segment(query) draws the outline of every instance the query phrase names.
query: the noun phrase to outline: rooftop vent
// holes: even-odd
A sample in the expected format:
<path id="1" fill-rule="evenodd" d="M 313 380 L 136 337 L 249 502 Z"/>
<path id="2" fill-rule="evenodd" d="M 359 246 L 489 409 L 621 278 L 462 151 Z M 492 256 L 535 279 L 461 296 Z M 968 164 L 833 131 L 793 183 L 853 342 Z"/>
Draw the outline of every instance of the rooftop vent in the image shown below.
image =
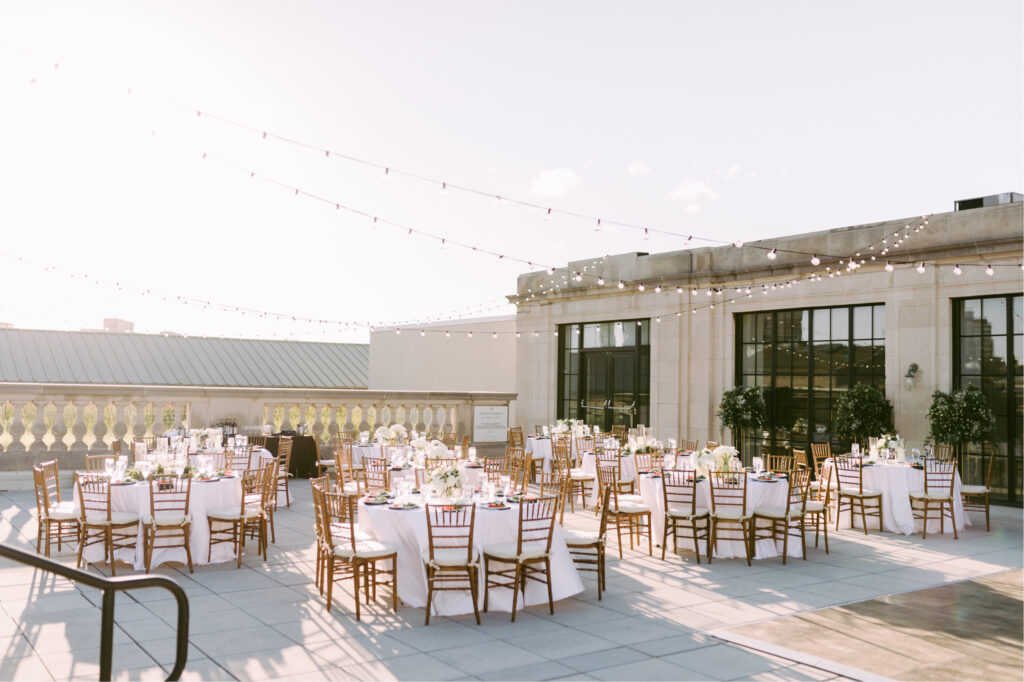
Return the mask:
<path id="1" fill-rule="evenodd" d="M 959 211 L 979 208 L 1000 205 L 1014 203 L 1024 201 L 1024 195 L 1017 192 L 1008 192 L 982 197 L 955 201 L 955 210 Z"/>

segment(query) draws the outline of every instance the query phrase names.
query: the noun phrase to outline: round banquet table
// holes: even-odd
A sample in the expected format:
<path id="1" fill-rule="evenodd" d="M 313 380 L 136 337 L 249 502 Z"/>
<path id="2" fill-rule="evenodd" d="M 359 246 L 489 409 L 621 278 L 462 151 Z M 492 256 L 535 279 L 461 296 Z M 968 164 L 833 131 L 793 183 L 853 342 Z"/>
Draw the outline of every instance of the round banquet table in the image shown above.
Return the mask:
<path id="1" fill-rule="evenodd" d="M 747 488 L 747 510 L 750 514 L 758 507 L 784 507 L 789 490 L 788 479 L 777 479 L 773 481 L 759 481 L 752 475 L 748 475 Z M 651 508 L 653 539 L 655 544 L 660 545 L 664 532 L 664 517 L 665 513 L 662 476 L 641 474 L 639 478 L 640 494 L 644 504 Z M 741 540 L 725 540 L 720 538 L 714 553 L 714 558 L 746 558 L 746 550 Z M 779 556 L 781 543 L 768 538 L 758 540 L 755 544 L 755 559 L 773 558 Z M 697 482 L 696 499 L 696 506 L 711 509 L 710 482 L 705 479 Z M 799 542 L 789 541 L 788 557 L 802 557 L 802 550 Z M 680 547 L 691 548 L 691 541 L 680 541 Z M 767 527 L 769 523 L 763 521 L 760 527 Z"/>
<path id="2" fill-rule="evenodd" d="M 924 471 L 908 464 L 892 462 L 865 466 L 863 470 L 863 486 L 865 490 L 878 490 L 882 492 L 882 531 L 909 535 L 923 530 L 923 521 L 914 517 L 909 496 L 911 492 L 924 490 Z M 953 505 L 957 531 L 963 530 L 965 525 L 971 525 L 971 521 L 964 511 L 960 490 L 961 481 L 958 471 L 954 479 Z M 828 459 L 822 466 L 822 480 L 831 480 L 832 496 L 834 501 L 836 482 L 835 477 L 830 478 L 833 463 Z M 940 521 L 936 518 L 929 521 L 928 533 L 940 533 Z M 840 517 L 840 525 L 851 527 L 850 511 L 846 509 Z M 878 529 L 874 518 L 868 517 L 868 527 Z M 951 533 L 952 529 L 946 523 L 946 531 Z"/>
<path id="3" fill-rule="evenodd" d="M 405 603 L 414 607 L 425 607 L 427 595 L 426 571 L 421 556 L 422 551 L 428 549 L 427 522 L 425 510 L 420 507 L 404 510 L 391 509 L 386 505 L 368 505 L 360 499 L 359 529 L 376 537 L 380 541 L 398 548 L 398 594 Z M 499 510 L 478 506 L 475 516 L 474 545 L 480 556 L 480 570 L 479 609 L 483 609 L 484 579 L 482 552 L 485 546 L 498 543 L 516 542 L 518 535 L 519 506 L 512 504 L 509 509 Z M 551 546 L 550 577 L 553 599 L 558 601 L 582 592 L 583 586 L 566 545 L 560 527 L 555 523 Z M 436 592 L 432 602 L 433 615 L 459 615 L 473 613 L 471 593 L 467 590 Z M 532 580 L 526 585 L 525 600 L 520 599 L 520 606 L 546 604 L 548 597 L 545 585 Z M 506 588 L 492 588 L 489 599 L 489 610 L 511 612 L 512 592 Z"/>
<path id="4" fill-rule="evenodd" d="M 377 458 L 381 457 L 381 450 L 379 445 L 370 443 L 364 445 L 360 444 L 353 444 L 352 451 L 352 464 L 354 468 L 362 468 L 362 461 L 363 457 Z"/>
<path id="5" fill-rule="evenodd" d="M 536 460 L 538 459 L 542 460 L 542 469 L 544 473 L 552 473 L 552 463 L 553 451 L 551 438 L 548 436 L 540 436 L 532 435 L 527 437 L 525 444 L 525 450 L 526 454 L 530 454 L 532 459 Z M 578 451 L 576 437 L 569 437 L 571 461 L 575 462 L 578 458 Z"/>
<path id="6" fill-rule="evenodd" d="M 218 544 L 213 549 L 212 555 L 209 554 L 209 525 L 207 519 L 207 510 L 231 507 L 240 507 L 242 498 L 241 477 L 237 476 L 206 482 L 193 479 L 189 497 L 189 509 L 192 521 L 190 532 L 190 548 L 194 565 L 199 565 L 225 562 L 236 558 L 229 543 Z M 150 512 L 150 486 L 147 481 L 128 484 L 111 484 L 111 511 L 116 512 L 132 512 L 142 517 Z M 145 568 L 142 527 L 140 522 L 135 548 L 118 549 L 115 554 L 116 558 L 131 564 L 139 571 Z M 154 548 L 152 566 L 171 561 L 186 564 L 187 558 L 183 547 L 168 548 Z M 95 544 L 84 549 L 83 558 L 89 562 L 102 562 L 104 557 L 103 544 Z M 78 508 L 77 485 L 75 491 L 75 504 Z"/>
<path id="7" fill-rule="evenodd" d="M 637 468 L 634 455 L 630 454 L 620 455 L 620 482 L 626 483 L 635 481 Z M 583 471 L 597 476 L 597 458 L 595 452 L 588 452 L 584 454 L 582 465 Z M 600 486 L 595 484 L 590 486 L 591 490 L 589 503 L 596 509 L 600 502 Z"/>

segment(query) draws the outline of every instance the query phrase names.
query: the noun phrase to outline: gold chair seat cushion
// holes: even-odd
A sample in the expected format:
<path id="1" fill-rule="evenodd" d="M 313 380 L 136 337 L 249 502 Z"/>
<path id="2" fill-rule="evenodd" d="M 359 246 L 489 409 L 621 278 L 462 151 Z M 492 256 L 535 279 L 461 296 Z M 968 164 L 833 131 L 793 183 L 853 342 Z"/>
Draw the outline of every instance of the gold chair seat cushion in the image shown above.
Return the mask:
<path id="1" fill-rule="evenodd" d="M 111 512 L 109 522 L 109 524 L 114 526 L 121 525 L 127 525 L 139 522 L 139 515 L 131 512 Z M 86 525 L 98 526 L 107 525 L 108 521 L 106 513 L 102 512 L 87 512 L 85 518 Z"/>
<path id="2" fill-rule="evenodd" d="M 567 529 L 563 531 L 563 536 L 567 545 L 571 547 L 593 546 L 602 543 L 603 539 L 595 532 L 590 532 L 578 530 L 571 530 Z"/>
<path id="3" fill-rule="evenodd" d="M 390 545 L 374 540 L 361 540 L 357 539 L 354 553 L 351 543 L 340 544 L 334 545 L 334 554 L 338 557 L 344 559 L 370 559 L 388 556 L 397 552 L 396 548 Z"/>
<path id="4" fill-rule="evenodd" d="M 961 494 L 980 495 L 987 494 L 991 491 L 987 486 L 979 485 L 961 485 L 960 490 Z"/>
<path id="5" fill-rule="evenodd" d="M 190 522 L 189 516 L 177 511 L 166 511 L 162 512 L 156 512 L 155 517 L 157 526 L 183 526 Z M 142 514 L 142 521 L 144 525 L 149 525 L 153 522 L 150 514 Z"/>
<path id="6" fill-rule="evenodd" d="M 73 501 L 68 500 L 59 502 L 50 507 L 47 517 L 52 520 L 57 521 L 66 521 L 77 520 L 79 516 L 79 512 L 75 509 Z"/>
<path id="7" fill-rule="evenodd" d="M 947 492 L 925 492 L 920 490 L 910 492 L 910 499 L 915 500 L 944 501 L 952 501 L 952 496 Z"/>
<path id="8" fill-rule="evenodd" d="M 421 556 L 424 563 L 442 567 L 460 567 L 478 564 L 478 553 L 475 547 L 472 550 L 472 558 L 467 562 L 467 551 L 463 548 L 435 548 L 433 561 L 431 560 L 429 548 L 422 550 Z"/>
<path id="9" fill-rule="evenodd" d="M 207 512 L 207 516 L 210 520 L 217 521 L 237 521 L 242 518 L 239 507 L 231 507 L 212 510 Z M 257 506 L 247 506 L 245 510 L 245 520 L 261 517 L 261 509 Z"/>
<path id="10" fill-rule="evenodd" d="M 711 515 L 714 518 L 718 520 L 729 521 L 739 521 L 751 518 L 751 514 L 749 513 L 744 514 L 742 509 L 738 507 L 722 507 L 724 508 L 714 510 Z"/>
<path id="11" fill-rule="evenodd" d="M 336 466 L 336 459 L 322 459 L 324 460 L 319 460 L 318 465 L 326 467 L 331 467 Z"/>
<path id="12" fill-rule="evenodd" d="M 693 518 L 698 518 L 708 516 L 710 512 L 707 508 L 698 506 L 691 512 L 690 507 L 676 506 L 669 506 L 668 511 L 668 515 L 674 518 L 684 519 Z"/>
<path id="13" fill-rule="evenodd" d="M 754 516 L 758 517 L 778 520 L 795 519 L 799 519 L 802 515 L 799 510 L 791 510 L 787 511 L 786 507 L 778 506 L 755 507 Z"/>
<path id="14" fill-rule="evenodd" d="M 861 491 L 851 488 L 840 488 L 840 494 L 844 496 L 857 497 L 879 497 L 883 494 L 880 490 L 868 489 L 864 489 Z"/>
<path id="15" fill-rule="evenodd" d="M 344 484 L 343 488 L 343 492 L 347 494 L 358 494 L 359 490 L 359 486 L 357 482 L 353 481 L 349 481 Z"/>
<path id="16" fill-rule="evenodd" d="M 512 562 L 519 560 L 539 559 L 545 557 L 547 554 L 545 545 L 538 543 L 528 543 L 524 544 L 522 554 L 516 555 L 517 543 L 498 543 L 500 544 L 489 545 L 484 547 L 484 556 Z"/>
<path id="17" fill-rule="evenodd" d="M 591 481 L 596 479 L 595 474 L 589 473 L 581 469 L 573 469 L 569 471 L 571 480 Z"/>
<path id="18" fill-rule="evenodd" d="M 805 504 L 805 512 L 810 513 L 824 512 L 825 506 L 822 502 L 812 501 L 807 501 Z"/>

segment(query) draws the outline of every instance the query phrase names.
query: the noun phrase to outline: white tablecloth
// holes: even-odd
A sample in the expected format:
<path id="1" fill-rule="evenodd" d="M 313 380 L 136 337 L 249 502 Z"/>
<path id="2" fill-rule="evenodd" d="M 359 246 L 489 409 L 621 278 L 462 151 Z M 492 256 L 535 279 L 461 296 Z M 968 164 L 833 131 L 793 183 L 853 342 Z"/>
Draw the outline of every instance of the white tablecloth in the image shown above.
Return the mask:
<path id="1" fill-rule="evenodd" d="M 788 493 L 788 480 L 784 479 L 768 482 L 749 477 L 747 491 L 747 510 L 750 514 L 758 507 L 778 507 L 785 506 Z M 652 526 L 654 543 L 660 546 L 664 531 L 664 500 L 662 478 L 653 476 L 641 475 L 639 479 L 639 488 L 643 502 L 652 509 Z M 720 539 L 714 554 L 714 558 L 746 558 L 746 551 L 742 541 Z M 755 544 L 755 559 L 778 557 L 783 543 L 767 539 L 758 540 Z M 697 483 L 697 506 L 711 509 L 710 483 L 706 479 Z M 788 556 L 802 557 L 800 542 L 791 536 L 788 549 Z M 680 541 L 680 547 L 688 548 L 692 547 L 691 540 Z M 729 535 L 735 534 L 730 530 Z"/>
<path id="2" fill-rule="evenodd" d="M 599 479 L 597 469 L 597 458 L 595 453 L 591 452 L 586 452 L 583 457 L 582 468 L 585 472 L 595 475 L 595 481 L 591 488 L 591 498 L 588 502 L 596 508 L 600 501 Z M 636 469 L 635 457 L 631 454 L 620 456 L 620 482 L 631 482 L 636 480 Z"/>
<path id="3" fill-rule="evenodd" d="M 352 463 L 354 468 L 362 468 L 362 461 L 363 457 L 377 458 L 381 457 L 381 451 L 380 446 L 373 444 L 362 445 L 354 444 L 352 450 Z"/>
<path id="4" fill-rule="evenodd" d="M 209 528 L 207 517 L 207 510 L 231 507 L 241 508 L 241 476 L 206 482 L 192 480 L 189 505 L 192 521 L 190 535 L 190 548 L 194 565 L 223 562 L 235 559 L 231 546 L 225 543 L 216 545 L 209 556 Z M 125 485 L 112 485 L 111 490 L 111 507 L 113 512 L 131 512 L 141 516 L 148 515 L 150 510 L 150 489 L 148 481 Z M 135 548 L 117 550 L 115 557 L 131 564 L 138 570 L 145 570 L 141 522 Z M 169 561 L 185 564 L 187 559 L 184 548 L 156 548 L 153 553 L 152 566 Z M 84 551 L 83 558 L 91 563 L 103 561 L 104 550 L 102 544 L 93 544 Z M 77 508 L 78 504 L 76 485 L 75 502 Z"/>
<path id="5" fill-rule="evenodd" d="M 426 512 L 421 508 L 406 510 L 392 510 L 386 505 L 366 505 L 360 502 L 359 525 L 362 530 L 375 536 L 379 541 L 398 547 L 398 592 L 403 602 L 414 607 L 425 607 L 427 594 L 426 574 L 420 553 L 428 547 Z M 478 607 L 483 610 L 483 578 L 482 549 L 489 544 L 516 542 L 518 531 L 518 506 L 512 505 L 508 510 L 496 510 L 478 507 L 475 518 L 474 545 L 480 552 L 481 560 L 479 600 Z M 560 527 L 555 524 L 551 548 L 551 582 L 554 601 L 567 598 L 582 591 L 583 586 L 564 541 Z M 433 601 L 433 613 L 437 615 L 459 615 L 473 612 L 471 592 L 448 591 L 435 593 Z M 512 592 L 508 589 L 492 589 L 489 599 L 489 610 L 511 612 Z M 526 587 L 525 605 L 547 604 L 547 591 L 544 585 L 531 580 Z"/>
<path id="6" fill-rule="evenodd" d="M 913 491 L 924 491 L 924 471 L 903 463 L 869 465 L 863 469 L 863 487 L 867 489 L 880 490 L 882 494 L 883 531 L 907 535 L 923 531 L 923 521 L 914 518 L 909 495 Z M 962 530 L 965 524 L 971 526 L 971 521 L 964 511 L 960 491 L 960 477 L 958 472 L 954 482 L 953 504 L 957 531 Z M 850 511 L 844 511 L 840 518 L 840 526 L 851 527 Z M 940 533 L 940 524 L 938 518 L 929 522 L 928 533 Z M 822 468 L 822 478 L 827 481 L 832 468 L 831 461 L 826 461 Z M 867 521 L 869 529 L 878 527 L 877 518 L 868 517 Z M 952 533 L 952 529 L 947 521 L 946 532 Z M 831 484 L 837 486 L 834 475 Z M 836 493 L 834 489 L 831 496 L 834 501 Z M 856 522 L 860 528 L 860 519 Z"/>

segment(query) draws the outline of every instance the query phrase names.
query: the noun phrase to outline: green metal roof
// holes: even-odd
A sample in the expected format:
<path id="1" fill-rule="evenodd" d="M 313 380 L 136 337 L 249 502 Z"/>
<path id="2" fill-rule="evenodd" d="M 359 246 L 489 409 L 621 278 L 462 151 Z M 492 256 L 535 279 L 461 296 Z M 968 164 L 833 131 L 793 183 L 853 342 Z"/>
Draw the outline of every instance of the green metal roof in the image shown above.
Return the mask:
<path id="1" fill-rule="evenodd" d="M 171 336 L 138 334 L 0 329 L 0 382 L 79 384 L 153 385 L 211 387 L 296 388 L 367 388 L 370 346 L 351 344 Z"/>

